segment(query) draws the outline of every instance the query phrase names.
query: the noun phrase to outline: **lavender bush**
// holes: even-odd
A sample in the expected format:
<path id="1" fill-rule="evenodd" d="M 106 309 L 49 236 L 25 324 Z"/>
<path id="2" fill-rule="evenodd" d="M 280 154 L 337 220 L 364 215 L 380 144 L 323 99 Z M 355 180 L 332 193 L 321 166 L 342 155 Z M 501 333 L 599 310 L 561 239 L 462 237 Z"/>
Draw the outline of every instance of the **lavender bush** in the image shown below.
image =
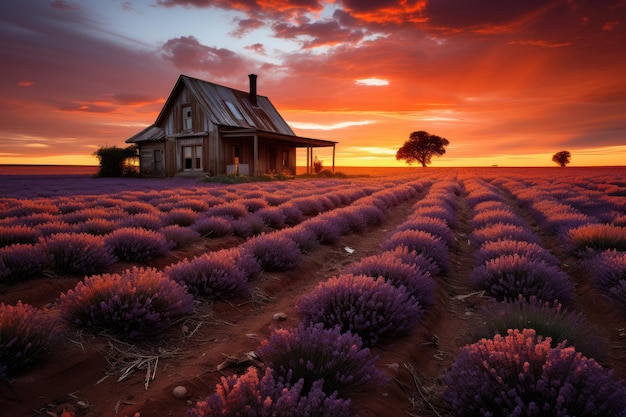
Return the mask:
<path id="1" fill-rule="evenodd" d="M 501 223 L 495 223 L 475 230 L 471 233 L 470 238 L 471 241 L 474 245 L 479 246 L 488 241 L 507 240 L 511 240 L 524 241 L 532 243 L 538 243 L 538 237 L 527 227 Z"/>
<path id="2" fill-rule="evenodd" d="M 622 227 L 606 224 L 592 224 L 576 228 L 569 231 L 569 238 L 574 251 L 583 251 L 588 249 L 601 251 L 611 249 L 619 251 L 626 251 L 626 227 Z"/>
<path id="3" fill-rule="evenodd" d="M 116 258 L 106 245 L 103 237 L 91 235 L 84 233 L 58 233 L 42 239 L 42 245 L 47 256 L 55 271 L 79 275 L 96 273 L 110 266 L 116 262 Z"/>
<path id="4" fill-rule="evenodd" d="M 420 269 L 416 266 L 404 262 L 398 257 L 391 252 L 383 252 L 383 254 L 366 257 L 357 262 L 351 264 L 344 270 L 344 274 L 363 275 L 375 278 L 381 277 L 387 282 L 397 287 L 401 286 L 405 287 L 408 293 L 414 297 L 425 310 L 434 304 L 435 290 L 436 285 L 434 280 L 428 271 Z"/>
<path id="5" fill-rule="evenodd" d="M 338 242 L 340 238 L 342 229 L 341 225 L 333 221 L 318 217 L 307 221 L 302 226 L 312 231 L 315 235 L 318 242 L 323 245 L 333 244 Z"/>
<path id="6" fill-rule="evenodd" d="M 441 271 L 446 271 L 449 267 L 449 251 L 445 243 L 439 238 L 429 233 L 418 230 L 405 230 L 394 234 L 379 246 L 381 252 L 392 250 L 402 246 L 407 248 L 408 251 L 424 254 L 426 257 L 431 258 L 437 264 Z"/>
<path id="7" fill-rule="evenodd" d="M 169 252 L 170 248 L 163 234 L 154 231 L 138 228 L 121 228 L 106 236 L 105 238 L 106 244 L 114 255 L 121 261 L 138 262 L 146 262 L 158 257 L 166 256 Z"/>
<path id="8" fill-rule="evenodd" d="M 162 219 L 162 223 L 165 225 L 174 225 L 174 224 L 185 227 L 190 226 L 197 220 L 198 214 L 194 210 L 187 208 L 175 208 L 170 211 L 163 214 Z"/>
<path id="9" fill-rule="evenodd" d="M 196 222 L 192 227 L 195 231 L 199 233 L 203 237 L 208 237 L 212 238 L 225 236 L 230 234 L 234 231 L 232 225 L 230 221 L 222 217 L 212 216 L 208 216 L 210 217 L 205 217 L 198 220 Z"/>
<path id="10" fill-rule="evenodd" d="M 470 225 L 473 229 L 476 229 L 498 223 L 515 225 L 517 226 L 526 227 L 526 222 L 509 210 L 503 209 L 495 209 L 493 210 L 489 210 L 477 212 L 471 220 Z"/>
<path id="11" fill-rule="evenodd" d="M 56 324 L 56 320 L 51 315 L 19 301 L 15 306 L 0 303 L 0 382 L 3 382 L 25 370 L 40 360 L 43 354 L 50 350 L 59 339 L 60 333 Z"/>
<path id="12" fill-rule="evenodd" d="M 474 269 L 470 275 L 470 281 L 473 287 L 478 290 L 486 290 L 488 294 L 500 301 L 513 300 L 517 299 L 519 295 L 526 299 L 535 296 L 540 300 L 549 302 L 558 301 L 567 305 L 572 301 L 573 287 L 569 280 L 568 276 L 553 265 L 549 265 L 542 261 L 533 260 L 516 254 L 498 257 Z"/>
<path id="13" fill-rule="evenodd" d="M 314 381 L 323 380 L 322 390 L 327 394 L 337 393 L 339 397 L 344 398 L 351 393 L 361 390 L 370 390 L 380 387 L 386 380 L 384 374 L 375 367 L 376 358 L 370 355 L 369 349 L 363 347 L 361 338 L 350 333 L 341 333 L 338 328 L 325 329 L 321 323 L 308 327 L 301 324 L 293 330 L 281 329 L 275 330 L 256 352 L 258 357 L 270 368 L 274 370 L 274 375 L 286 381 L 290 376 L 293 380 L 303 380 L 303 393 L 309 393 Z"/>
<path id="14" fill-rule="evenodd" d="M 91 233 L 87 230 L 83 230 L 81 226 L 85 223 L 73 224 L 69 224 L 62 221 L 54 221 L 43 223 L 34 227 L 40 234 L 41 237 L 46 237 L 54 234 L 61 233 L 82 233 L 97 234 L 95 233 Z M 107 222 L 109 220 L 102 220 Z"/>
<path id="15" fill-rule="evenodd" d="M 455 241 L 454 234 L 448 225 L 444 220 L 430 217 L 424 217 L 420 215 L 412 217 L 407 221 L 398 226 L 394 231 L 395 233 L 407 230 L 418 230 L 429 233 L 436 237 L 440 238 L 449 248 L 453 246 Z"/>
<path id="16" fill-rule="evenodd" d="M 256 368 L 250 367 L 242 376 L 221 377 L 221 383 L 216 386 L 216 392 L 188 410 L 187 417 L 273 417 L 298 415 L 300 417 L 350 417 L 349 406 L 351 401 L 337 398 L 336 394 L 327 395 L 321 388 L 322 380 L 315 381 L 308 394 L 303 393 L 303 379 L 293 383 L 276 378 L 271 368 L 266 368 L 264 376 L 260 380 Z"/>
<path id="17" fill-rule="evenodd" d="M 263 223 L 269 227 L 276 229 L 282 229 L 286 224 L 286 217 L 282 209 L 278 207 L 268 207 L 259 209 L 256 213 L 259 218 L 263 221 Z"/>
<path id="18" fill-rule="evenodd" d="M 265 199 L 259 198 L 246 198 L 242 200 L 241 201 L 241 202 L 246 208 L 248 212 L 253 213 L 268 206 L 268 204 Z"/>
<path id="19" fill-rule="evenodd" d="M 531 328 L 540 336 L 551 339 L 551 344 L 553 348 L 560 344 L 573 347 L 587 357 L 592 357 L 598 360 L 602 360 L 606 357 L 609 345 L 608 340 L 602 337 L 598 329 L 586 320 L 582 313 L 564 308 L 559 302 L 541 302 L 535 297 L 530 297 L 529 301 L 521 298 L 514 302 L 492 302 L 483 308 L 481 314 L 483 318 L 483 329 L 479 331 L 478 335 L 487 338 L 491 338 L 497 334 L 506 335 L 509 329 L 517 329 L 521 331 L 525 328 Z"/>
<path id="20" fill-rule="evenodd" d="M 120 227 L 125 228 L 140 228 L 154 231 L 158 231 L 162 228 L 163 224 L 161 217 L 157 214 L 153 213 L 141 213 L 125 217 L 118 222 Z"/>
<path id="21" fill-rule="evenodd" d="M 189 292 L 194 296 L 212 299 L 229 299 L 235 296 L 249 296 L 249 291 L 246 272 L 239 267 L 237 253 L 233 251 L 219 251 L 206 253 L 191 260 L 186 259 L 176 264 L 166 267 L 164 275 L 177 282 L 186 286 Z"/>
<path id="22" fill-rule="evenodd" d="M 418 269 L 429 273 L 431 277 L 437 276 L 441 271 L 440 267 L 437 264 L 432 258 L 424 254 L 409 250 L 406 246 L 400 246 L 392 250 L 380 252 L 380 256 L 392 256 L 398 258 L 401 262 L 415 267 Z"/>
<path id="23" fill-rule="evenodd" d="M 94 219 L 90 219 L 76 225 L 77 232 L 81 233 L 85 233 L 95 235 L 103 236 L 110 233 L 116 229 L 116 221 L 99 218 Z M 67 227 L 65 227 L 65 231 L 67 231 Z"/>
<path id="24" fill-rule="evenodd" d="M 6 247 L 0 248 L 0 283 L 14 282 L 40 274 L 41 274 L 48 264 L 47 257 L 42 245 L 38 244 L 16 244 Z"/>
<path id="25" fill-rule="evenodd" d="M 351 210 L 354 207 L 354 209 L 358 210 L 359 215 L 365 219 L 367 225 L 372 226 L 376 226 L 382 224 L 385 220 L 385 215 L 383 211 L 379 208 L 375 206 L 365 205 L 363 204 L 350 207 Z M 358 228 L 353 229 L 355 232 L 360 231 Z"/>
<path id="26" fill-rule="evenodd" d="M 262 270 L 269 271 L 287 271 L 297 268 L 303 261 L 302 254 L 297 244 L 292 240 L 282 236 L 273 234 L 266 234 L 251 239 L 241 245 L 242 257 L 248 257 L 256 259 Z"/>
<path id="27" fill-rule="evenodd" d="M 346 274 L 335 277 L 321 283 L 309 294 L 301 299 L 297 308 L 305 325 L 313 325 L 320 322 L 327 328 L 334 328 L 338 326 L 342 332 L 349 332 L 359 335 L 367 346 L 377 342 L 379 338 L 409 332 L 418 324 L 424 311 L 416 299 L 408 294 L 404 287 L 395 287 L 381 279 Z"/>
<path id="28" fill-rule="evenodd" d="M 319 242 L 315 233 L 311 230 L 301 225 L 287 229 L 280 232 L 280 235 L 289 239 L 293 240 L 298 246 L 301 252 L 304 253 L 309 252 L 319 246 Z"/>
<path id="29" fill-rule="evenodd" d="M 285 217 L 284 223 L 289 226 L 294 226 L 304 221 L 305 217 L 300 209 L 296 205 L 289 203 L 285 203 L 279 207 L 282 213 Z"/>
<path id="30" fill-rule="evenodd" d="M 507 336 L 496 335 L 492 340 L 484 339 L 475 344 L 464 347 L 444 378 L 447 388 L 443 396 L 457 417 L 489 416 L 549 416 L 564 417 L 568 416 L 587 417 L 613 416 L 626 417 L 626 387 L 592 359 L 588 359 L 570 347 L 551 347 L 551 341 L 537 336 L 535 330 L 527 329 L 522 330 L 509 330 Z"/>
<path id="31" fill-rule="evenodd" d="M 60 317 L 69 325 L 92 331 L 106 330 L 127 340 L 154 338 L 161 336 L 163 330 L 170 326 L 176 318 L 193 313 L 193 297 L 186 291 L 185 287 L 166 277 L 154 268 L 133 268 L 120 274 L 104 274 L 87 277 L 73 289 L 61 295 L 59 302 Z"/>
<path id="32" fill-rule="evenodd" d="M 183 227 L 176 225 L 172 225 L 162 228 L 159 232 L 165 237 L 168 247 L 175 248 L 181 248 L 189 245 L 193 243 L 198 242 L 201 238 L 200 234 L 194 230 L 188 227 Z"/>
<path id="33" fill-rule="evenodd" d="M 204 213 L 208 216 L 213 216 L 230 217 L 234 219 L 238 219 L 246 217 L 248 215 L 248 211 L 245 205 L 235 202 L 227 203 L 212 207 Z"/>
<path id="34" fill-rule="evenodd" d="M 585 261 L 585 264 L 592 275 L 592 279 L 595 285 L 602 291 L 604 295 L 611 299 L 621 307 L 622 311 L 626 312 L 626 252 L 620 252 L 613 250 L 607 250 Z"/>
<path id="35" fill-rule="evenodd" d="M 32 227 L 21 225 L 13 225 L 11 226 L 0 226 L 0 247 L 9 246 L 13 244 L 32 244 L 37 243 L 41 233 L 36 229 Z"/>
<path id="36" fill-rule="evenodd" d="M 513 255 L 517 254 L 530 260 L 534 260 L 543 261 L 550 265 L 559 265 L 559 260 L 547 250 L 535 243 L 531 243 L 524 241 L 505 239 L 506 240 L 488 241 L 483 243 L 479 249 L 475 252 L 475 265 L 481 265 L 500 256 Z"/>

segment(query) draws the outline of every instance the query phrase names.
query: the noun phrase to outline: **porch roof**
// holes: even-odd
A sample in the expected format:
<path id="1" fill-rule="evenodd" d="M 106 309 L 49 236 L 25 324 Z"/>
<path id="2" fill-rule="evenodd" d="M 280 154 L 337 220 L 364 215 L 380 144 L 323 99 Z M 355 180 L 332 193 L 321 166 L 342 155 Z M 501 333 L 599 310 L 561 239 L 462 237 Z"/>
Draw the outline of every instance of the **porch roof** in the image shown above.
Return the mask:
<path id="1" fill-rule="evenodd" d="M 326 140 L 310 138 L 267 131 L 253 128 L 241 129 L 234 129 L 227 126 L 219 126 L 220 136 L 224 138 L 235 138 L 248 137 L 252 138 L 256 136 L 260 139 L 272 139 L 281 144 L 300 148 L 325 147 L 333 147 L 339 142 Z"/>

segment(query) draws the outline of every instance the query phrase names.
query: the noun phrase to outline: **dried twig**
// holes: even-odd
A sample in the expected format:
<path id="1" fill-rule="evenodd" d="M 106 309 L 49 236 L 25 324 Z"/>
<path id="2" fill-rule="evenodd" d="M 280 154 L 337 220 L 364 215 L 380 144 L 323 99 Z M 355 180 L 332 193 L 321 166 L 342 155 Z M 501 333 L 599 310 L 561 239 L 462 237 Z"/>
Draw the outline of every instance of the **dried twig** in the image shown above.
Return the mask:
<path id="1" fill-rule="evenodd" d="M 423 402 L 429 406 L 430 408 L 437 416 L 442 417 L 442 416 L 437 410 L 430 400 L 427 397 L 427 396 L 423 390 L 423 385 L 420 380 L 417 372 L 411 364 L 405 362 L 404 366 L 408 371 L 411 375 L 413 379 L 414 385 Z M 412 403 L 414 407 L 418 403 L 414 400 L 413 400 L 411 395 L 409 395 L 409 399 Z"/>
<path id="2" fill-rule="evenodd" d="M 136 372 L 140 370 L 146 369 L 145 382 L 145 388 L 148 389 L 150 382 L 155 379 L 158 365 L 160 358 L 171 358 L 176 356 L 180 351 L 180 349 L 167 350 L 163 348 L 145 347 L 141 347 L 121 341 L 112 338 L 109 342 L 110 353 L 106 356 L 107 361 L 111 367 L 107 372 L 108 375 L 121 373 L 117 381 L 120 382 L 129 378 Z M 105 379 L 103 378 L 97 382 L 99 383 Z"/>

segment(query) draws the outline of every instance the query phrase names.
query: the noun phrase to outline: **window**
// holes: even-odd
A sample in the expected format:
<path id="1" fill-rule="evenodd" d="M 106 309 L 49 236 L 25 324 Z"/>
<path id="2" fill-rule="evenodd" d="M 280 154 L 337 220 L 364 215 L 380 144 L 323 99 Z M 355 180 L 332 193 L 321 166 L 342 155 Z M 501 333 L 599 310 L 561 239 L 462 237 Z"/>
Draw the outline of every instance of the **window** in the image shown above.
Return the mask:
<path id="1" fill-rule="evenodd" d="M 202 170 L 201 156 L 202 154 L 202 146 L 198 145 L 196 146 L 183 146 L 182 150 L 183 152 L 183 169 L 186 171 L 191 171 Z"/>
<path id="2" fill-rule="evenodd" d="M 283 166 L 287 166 L 289 165 L 288 156 L 288 151 L 283 151 L 282 153 L 283 157 L 282 160 L 282 164 Z"/>
<path id="3" fill-rule="evenodd" d="M 161 172 L 163 171 L 162 154 L 161 150 L 154 150 L 154 171 L 157 172 Z"/>
<path id="4" fill-rule="evenodd" d="M 183 126 L 183 130 L 191 130 L 192 128 L 192 107 L 190 106 L 183 106 L 182 111 Z"/>
<path id="5" fill-rule="evenodd" d="M 233 103 L 229 101 L 225 101 L 226 104 L 229 109 L 233 115 L 233 116 L 239 120 L 244 120 L 244 118 L 240 111 L 239 110 Z"/>

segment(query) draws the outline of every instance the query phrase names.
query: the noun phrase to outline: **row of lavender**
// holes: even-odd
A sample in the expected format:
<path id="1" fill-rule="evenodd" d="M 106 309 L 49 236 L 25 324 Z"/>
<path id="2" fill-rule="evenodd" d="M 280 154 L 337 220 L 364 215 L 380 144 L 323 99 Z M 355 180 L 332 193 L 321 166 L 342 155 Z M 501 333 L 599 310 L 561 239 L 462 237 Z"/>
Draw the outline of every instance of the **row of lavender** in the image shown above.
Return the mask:
<path id="1" fill-rule="evenodd" d="M 299 300 L 297 307 L 301 320 L 295 328 L 275 330 L 256 352 L 266 366 L 263 376 L 259 377 L 257 369 L 252 366 L 242 375 L 223 378 L 215 392 L 189 410 L 188 416 L 240 416 L 243 410 L 250 410 L 252 415 L 289 415 L 296 408 L 299 415 L 350 416 L 350 394 L 358 390 L 373 390 L 388 382 L 387 376 L 375 367 L 376 357 L 371 357 L 368 347 L 382 339 L 387 340 L 410 331 L 418 325 L 424 312 L 434 303 L 435 275 L 449 268 L 449 247 L 455 239 L 449 225 L 456 225 L 455 202 L 448 194 L 450 183 L 434 185 L 428 195 L 413 206 L 415 213 L 393 231 L 379 247 L 379 254 L 362 258 L 346 267 L 339 275 L 322 282 L 313 290 Z"/>
<path id="2" fill-rule="evenodd" d="M 315 245 L 334 242 L 340 235 L 356 232 L 384 221 L 385 212 L 402 201 L 415 196 L 425 185 L 421 182 L 411 182 L 373 193 L 358 200 L 352 205 L 328 211 L 303 222 L 297 226 L 251 238 L 238 247 L 205 254 L 196 258 L 173 264 L 160 271 L 150 268 L 133 268 L 121 274 L 103 274 L 87 277 L 73 289 L 60 296 L 57 309 L 50 314 L 20 303 L 15 306 L 0 305 L 0 378 L 4 379 L 22 370 L 59 338 L 59 326 L 53 326 L 55 312 L 63 324 L 92 331 L 106 330 L 125 340 L 132 340 L 156 337 L 178 317 L 193 313 L 194 296 L 213 299 L 227 299 L 237 295 L 249 295 L 248 282 L 263 270 L 285 271 L 300 266 L 304 252 L 314 249 Z"/>
<path id="3" fill-rule="evenodd" d="M 548 251 L 540 246 L 540 240 L 504 200 L 497 189 L 481 180 L 473 178 L 466 181 L 467 199 L 473 211 L 470 240 L 475 249 L 475 267 L 470 276 L 470 282 L 476 289 L 485 291 L 496 300 L 484 312 L 486 331 L 492 335 L 464 348 L 443 379 L 447 385 L 444 398 L 457 416 L 492 415 L 575 415 L 582 416 L 625 415 L 626 386 L 612 378 L 612 374 L 601 367 L 595 360 L 582 355 L 581 350 L 596 357 L 603 357 L 606 353 L 600 346 L 606 346 L 590 328 L 581 314 L 563 308 L 559 302 L 569 305 L 573 297 L 573 288 L 568 276 L 558 268 L 559 261 Z"/>
<path id="4" fill-rule="evenodd" d="M 502 181 L 502 186 L 512 193 L 519 201 L 533 213 L 542 226 L 567 244 L 568 248 L 574 255 L 578 256 L 591 273 L 594 284 L 602 291 L 604 295 L 618 306 L 626 314 L 626 229 L 624 221 L 626 214 L 626 193 L 623 188 L 620 192 L 613 187 L 614 196 L 598 195 L 598 191 L 590 189 L 594 183 L 587 180 L 585 188 L 567 183 L 549 183 L 534 178 L 532 185 L 533 193 L 529 193 L 527 183 L 513 180 Z M 600 189 L 607 190 L 606 186 L 596 185 Z"/>
<path id="5" fill-rule="evenodd" d="M 393 186 L 394 182 L 373 184 L 369 182 L 345 184 L 334 181 L 319 181 L 285 185 L 280 189 L 273 185 L 259 186 L 237 194 L 244 188 L 211 189 L 193 188 L 189 189 L 122 193 L 118 196 L 89 196 L 31 200 L 2 199 L 0 205 L 4 210 L 0 226 L 0 282 L 17 281 L 41 274 L 46 268 L 61 273 L 81 275 L 99 273 L 117 261 L 144 262 L 167 255 L 171 249 L 199 241 L 203 237 L 218 237 L 231 234 L 245 238 L 269 229 L 280 229 L 296 225 L 308 217 L 349 204 L 374 192 Z M 326 191 L 324 196 L 315 195 L 323 185 Z"/>

